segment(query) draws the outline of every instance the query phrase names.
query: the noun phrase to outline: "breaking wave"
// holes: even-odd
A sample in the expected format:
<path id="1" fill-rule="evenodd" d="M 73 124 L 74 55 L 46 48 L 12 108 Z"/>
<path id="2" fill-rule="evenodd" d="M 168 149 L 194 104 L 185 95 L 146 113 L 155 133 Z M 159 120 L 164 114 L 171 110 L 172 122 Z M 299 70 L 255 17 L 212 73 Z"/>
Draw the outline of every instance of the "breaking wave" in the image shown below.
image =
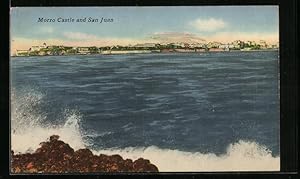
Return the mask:
<path id="1" fill-rule="evenodd" d="M 240 140 L 239 142 L 229 145 L 225 154 L 217 156 L 216 154 L 210 153 L 205 154 L 198 152 L 194 152 L 196 153 L 167 149 L 162 149 L 158 147 L 153 146 L 142 148 L 131 147 L 123 149 L 108 149 L 93 151 L 93 153 L 98 154 L 102 153 L 105 154 L 120 154 L 124 158 L 136 159 L 140 157 L 148 159 L 159 168 L 159 171 L 164 172 L 191 172 L 226 171 L 280 171 L 280 157 L 273 157 L 271 151 L 265 147 L 260 145 L 255 142 L 252 142 Z"/>
<path id="2" fill-rule="evenodd" d="M 274 157 L 269 149 L 264 146 L 252 141 L 246 141 L 242 140 L 229 145 L 225 154 L 217 155 L 212 153 L 188 152 L 177 150 L 167 149 L 163 149 L 156 146 L 142 147 L 130 147 L 122 149 L 113 148 L 109 149 L 92 150 L 94 154 L 118 154 L 125 158 L 135 159 L 142 157 L 149 160 L 158 167 L 160 172 L 188 172 L 211 171 L 278 171 L 280 166 L 280 160 L 279 156 Z M 80 124 L 83 117 L 78 110 L 73 110 L 67 109 L 61 114 L 64 121 L 63 125 L 53 125 L 44 123 L 47 116 L 43 111 L 39 110 L 39 105 L 43 102 L 45 95 L 34 90 L 28 90 L 23 92 L 21 96 L 17 96 L 12 89 L 11 98 L 11 148 L 16 153 L 34 152 L 39 147 L 39 143 L 47 140 L 49 136 L 56 134 L 60 136 L 60 139 L 67 143 L 76 150 L 80 148 L 85 148 L 89 146 L 89 142 L 85 140 L 83 133 L 80 129 Z"/>
<path id="3" fill-rule="evenodd" d="M 83 141 L 82 134 L 80 128 L 80 122 L 82 117 L 79 111 L 77 110 L 64 109 L 61 115 L 63 122 L 61 125 L 53 125 L 45 123 L 47 116 L 46 112 L 41 111 L 39 107 L 44 100 L 45 94 L 39 92 L 35 90 L 29 89 L 22 91 L 22 95 L 17 96 L 14 90 L 12 90 L 11 95 L 11 148 L 14 152 L 18 153 L 33 152 L 39 147 L 40 142 L 46 141 L 51 135 L 56 134 L 60 136 L 60 139 L 71 145 L 73 149 L 77 149 L 84 148 L 87 143 Z"/>

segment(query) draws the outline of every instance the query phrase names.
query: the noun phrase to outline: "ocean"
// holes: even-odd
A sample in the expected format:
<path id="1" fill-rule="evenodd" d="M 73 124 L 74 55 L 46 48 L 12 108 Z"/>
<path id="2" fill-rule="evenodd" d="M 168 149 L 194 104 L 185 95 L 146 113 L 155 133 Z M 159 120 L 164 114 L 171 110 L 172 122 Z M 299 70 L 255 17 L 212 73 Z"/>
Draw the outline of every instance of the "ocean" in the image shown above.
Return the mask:
<path id="1" fill-rule="evenodd" d="M 279 100 L 279 62 L 278 51 L 244 52 L 167 53 L 147 54 L 102 55 L 60 56 L 12 57 L 10 62 L 11 84 L 11 147 L 15 153 L 34 152 L 41 142 L 46 140 L 51 135 L 56 134 L 74 149 L 89 148 L 96 154 L 119 154 L 124 158 L 136 159 L 140 157 L 144 157 L 157 166 L 160 171 L 245 171 L 261 170 L 276 171 L 280 169 L 279 124 L 280 117 Z"/>

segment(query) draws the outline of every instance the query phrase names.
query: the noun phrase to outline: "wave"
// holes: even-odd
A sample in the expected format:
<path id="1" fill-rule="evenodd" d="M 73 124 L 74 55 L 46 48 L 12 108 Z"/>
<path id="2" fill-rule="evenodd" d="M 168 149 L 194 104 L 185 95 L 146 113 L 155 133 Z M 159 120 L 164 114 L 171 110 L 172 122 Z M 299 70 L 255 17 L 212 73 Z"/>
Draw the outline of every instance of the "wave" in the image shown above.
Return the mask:
<path id="1" fill-rule="evenodd" d="M 215 154 L 211 153 L 206 154 L 198 152 L 187 152 L 178 150 L 164 149 L 155 146 L 145 147 L 130 147 L 123 149 L 112 149 L 94 150 L 93 153 L 98 154 L 120 154 L 124 158 L 129 158 L 134 160 L 140 157 L 148 159 L 155 165 L 158 167 L 160 172 L 190 172 L 233 171 L 280 171 L 280 157 L 273 157 L 271 151 L 265 147 L 254 142 L 240 140 L 239 142 L 235 143 L 229 145 L 225 154 L 219 156 Z"/>
<path id="2" fill-rule="evenodd" d="M 19 95 L 16 94 L 14 89 L 12 89 L 11 96 L 11 148 L 14 152 L 19 153 L 34 152 L 39 146 L 40 142 L 46 141 L 51 135 L 55 134 L 59 135 L 61 139 L 72 146 L 72 148 L 77 149 L 83 148 L 89 143 L 83 140 L 82 133 L 80 129 L 80 124 L 82 116 L 78 110 L 65 109 L 61 115 L 64 122 L 60 125 L 54 125 L 45 123 L 45 119 L 47 118 L 47 114 L 39 109 L 39 107 L 44 101 L 45 94 L 41 93 L 36 90 L 28 89 L 23 90 Z"/>
<path id="3" fill-rule="evenodd" d="M 169 149 L 163 149 L 156 146 L 140 147 L 114 148 L 93 150 L 93 154 L 120 154 L 123 158 L 136 159 L 142 157 L 149 160 L 158 167 L 160 172 L 181 172 L 222 171 L 279 171 L 280 163 L 280 156 L 272 156 L 272 152 L 268 148 L 253 141 L 241 140 L 237 142 L 229 145 L 225 154 L 219 155 L 212 153 L 191 152 Z M 12 133 L 11 138 L 11 148 L 16 153 L 34 152 L 39 147 L 39 143 L 47 140 L 49 136 L 55 134 L 60 136 L 60 139 L 67 143 L 76 150 L 83 148 L 87 148 L 92 145 L 84 136 L 92 136 L 95 134 L 86 134 L 79 128 L 82 121 L 82 116 L 78 110 L 74 110 L 66 109 L 62 114 L 64 122 L 62 125 L 56 125 L 46 124 L 42 121 L 48 116 L 37 108 L 43 102 L 45 95 L 34 90 L 23 91 L 21 96 L 17 96 L 12 89 L 11 100 L 11 129 Z"/>

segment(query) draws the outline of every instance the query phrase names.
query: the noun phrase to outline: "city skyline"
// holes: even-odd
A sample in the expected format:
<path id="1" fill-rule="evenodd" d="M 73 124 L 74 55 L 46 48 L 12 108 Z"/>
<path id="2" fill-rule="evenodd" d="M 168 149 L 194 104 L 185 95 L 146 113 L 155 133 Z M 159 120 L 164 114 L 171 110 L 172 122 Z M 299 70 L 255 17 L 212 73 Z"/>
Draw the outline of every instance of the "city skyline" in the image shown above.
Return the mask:
<path id="1" fill-rule="evenodd" d="M 100 46 L 123 45 L 130 45 L 144 43 L 158 43 L 187 42 L 191 43 L 215 41 L 226 43 L 236 40 L 251 41 L 256 41 L 263 40 L 269 43 L 276 43 L 279 41 L 278 6 L 210 6 L 188 7 L 183 6 L 181 7 L 94 7 L 77 8 L 57 7 L 53 8 L 37 7 L 24 7 L 12 8 L 11 13 L 11 49 L 13 53 L 17 49 L 27 49 L 33 45 L 38 45 L 44 43 L 55 45 L 80 46 Z M 62 20 L 75 19 L 83 19 L 86 18 L 98 19 L 98 22 L 61 22 Z M 56 22 L 39 22 L 39 18 L 50 19 L 54 19 Z M 107 19 L 112 19 L 111 22 L 100 22 L 102 18 Z"/>

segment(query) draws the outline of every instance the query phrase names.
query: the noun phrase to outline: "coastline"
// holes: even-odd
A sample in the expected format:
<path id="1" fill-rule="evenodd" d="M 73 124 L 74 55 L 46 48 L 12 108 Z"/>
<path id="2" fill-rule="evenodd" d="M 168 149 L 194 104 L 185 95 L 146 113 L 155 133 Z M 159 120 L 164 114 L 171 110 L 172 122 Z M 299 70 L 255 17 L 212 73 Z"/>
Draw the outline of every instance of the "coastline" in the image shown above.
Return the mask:
<path id="1" fill-rule="evenodd" d="M 131 52 L 125 53 L 104 53 L 86 54 L 73 54 L 55 55 L 34 55 L 22 56 L 12 55 L 9 57 L 37 57 L 62 56 L 102 56 L 121 55 L 135 55 L 144 54 L 197 54 L 216 53 L 232 53 L 243 52 L 247 53 L 252 52 L 268 52 L 279 51 L 279 49 L 263 49 L 261 50 L 234 50 L 224 51 L 226 50 L 220 51 L 189 51 L 183 52 L 179 51 L 175 51 L 153 52 L 145 52 L 137 53 L 139 52 L 129 53 Z"/>

